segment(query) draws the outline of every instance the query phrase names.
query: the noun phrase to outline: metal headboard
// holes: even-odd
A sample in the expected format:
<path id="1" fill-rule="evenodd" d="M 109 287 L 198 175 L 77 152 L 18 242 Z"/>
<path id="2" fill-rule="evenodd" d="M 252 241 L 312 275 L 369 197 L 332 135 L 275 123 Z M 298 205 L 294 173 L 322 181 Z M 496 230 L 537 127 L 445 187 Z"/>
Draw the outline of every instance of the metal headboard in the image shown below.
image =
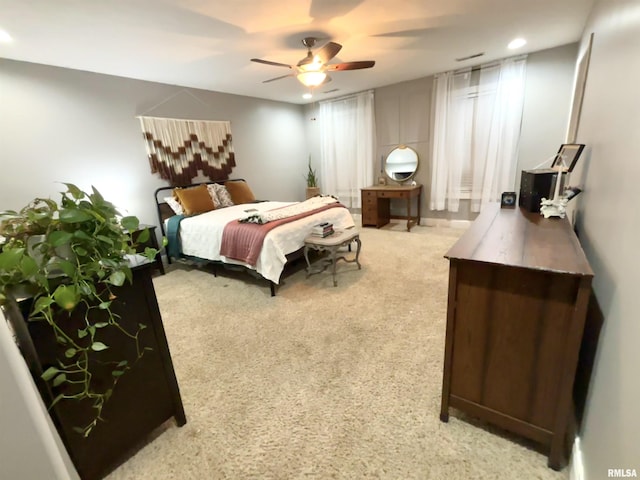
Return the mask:
<path id="1" fill-rule="evenodd" d="M 185 185 L 180 185 L 160 187 L 154 191 L 154 198 L 156 205 L 156 210 L 159 224 L 163 237 L 166 236 L 164 225 L 165 220 L 174 215 L 176 215 L 166 202 L 164 202 L 164 197 L 169 196 L 174 188 L 185 188 L 194 187 L 200 185 L 219 184 L 223 184 L 228 181 L 244 181 L 244 179 L 236 178 L 238 179 L 231 179 L 196 183 Z"/>

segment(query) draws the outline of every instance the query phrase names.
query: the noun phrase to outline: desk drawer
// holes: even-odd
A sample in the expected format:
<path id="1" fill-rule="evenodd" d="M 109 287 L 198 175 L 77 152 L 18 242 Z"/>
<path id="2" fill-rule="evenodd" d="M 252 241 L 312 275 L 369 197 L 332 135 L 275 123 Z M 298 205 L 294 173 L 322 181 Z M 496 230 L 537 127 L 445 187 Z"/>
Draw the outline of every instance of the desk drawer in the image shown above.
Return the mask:
<path id="1" fill-rule="evenodd" d="M 365 225 L 376 225 L 377 223 L 377 211 L 374 209 L 363 209 L 362 212 L 362 224 Z"/>
<path id="2" fill-rule="evenodd" d="M 362 190 L 362 199 L 375 199 L 376 197 L 376 192 L 374 191 L 366 190 Z"/>
<path id="3" fill-rule="evenodd" d="M 404 191 L 382 190 L 378 192 L 378 196 L 381 198 L 409 198 L 409 192 Z"/>
<path id="4" fill-rule="evenodd" d="M 362 207 L 362 213 L 365 214 L 365 213 L 376 214 L 378 209 L 377 208 L 376 204 L 375 203 L 373 204 L 363 204 Z"/>

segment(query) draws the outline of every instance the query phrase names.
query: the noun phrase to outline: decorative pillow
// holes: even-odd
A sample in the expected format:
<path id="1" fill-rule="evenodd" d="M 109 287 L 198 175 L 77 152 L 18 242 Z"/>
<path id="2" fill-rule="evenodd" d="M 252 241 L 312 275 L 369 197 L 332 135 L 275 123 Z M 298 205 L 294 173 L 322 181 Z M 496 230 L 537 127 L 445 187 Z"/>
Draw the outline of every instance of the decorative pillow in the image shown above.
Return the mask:
<path id="1" fill-rule="evenodd" d="M 216 208 L 221 208 L 222 206 L 217 194 L 215 186 L 217 184 L 207 184 L 207 189 L 209 193 Z"/>
<path id="2" fill-rule="evenodd" d="M 248 185 L 245 181 L 225 181 L 225 186 L 234 204 L 238 205 L 239 204 L 251 203 L 257 201 L 253 193 Z"/>
<path id="3" fill-rule="evenodd" d="M 233 206 L 234 204 L 227 189 L 224 185 L 218 184 L 212 184 L 216 192 L 217 197 L 219 201 L 218 208 Z"/>
<path id="4" fill-rule="evenodd" d="M 181 205 L 177 199 L 173 197 L 164 197 L 164 200 L 169 206 L 173 211 L 176 215 L 180 215 L 184 214 L 184 211 Z"/>
<path id="5" fill-rule="evenodd" d="M 215 209 L 215 206 L 206 186 L 207 185 L 199 185 L 199 186 L 188 188 L 180 188 L 174 189 L 174 193 L 177 197 L 186 215 L 193 215 L 210 211 Z"/>

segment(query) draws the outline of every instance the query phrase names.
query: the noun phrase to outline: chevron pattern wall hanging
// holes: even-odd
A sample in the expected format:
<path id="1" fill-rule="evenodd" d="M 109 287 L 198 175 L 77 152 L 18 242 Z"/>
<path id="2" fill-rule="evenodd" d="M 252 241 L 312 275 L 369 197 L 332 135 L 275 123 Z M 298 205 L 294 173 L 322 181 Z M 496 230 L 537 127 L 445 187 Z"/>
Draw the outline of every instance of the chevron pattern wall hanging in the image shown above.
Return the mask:
<path id="1" fill-rule="evenodd" d="M 171 185 L 183 185 L 190 184 L 193 178 L 199 176 L 199 171 L 213 181 L 226 180 L 236 164 L 229 121 L 213 121 L 191 120 L 150 117 L 139 117 L 148 155 L 152 173 L 157 173 L 164 179 L 168 180 Z"/>

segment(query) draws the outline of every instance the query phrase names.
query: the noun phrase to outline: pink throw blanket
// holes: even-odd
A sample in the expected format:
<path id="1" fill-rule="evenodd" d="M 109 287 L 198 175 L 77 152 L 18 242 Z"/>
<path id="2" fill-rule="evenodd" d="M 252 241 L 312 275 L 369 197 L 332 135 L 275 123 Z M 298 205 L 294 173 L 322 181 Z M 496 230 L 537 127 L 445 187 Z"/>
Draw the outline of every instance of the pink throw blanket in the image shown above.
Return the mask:
<path id="1" fill-rule="evenodd" d="M 221 243 L 220 254 L 228 258 L 241 261 L 253 266 L 255 266 L 261 251 L 263 243 L 265 237 L 273 228 L 328 209 L 336 207 L 340 207 L 347 208 L 339 203 L 332 203 L 307 212 L 273 221 L 264 224 L 244 223 L 234 220 L 226 224 L 224 228 Z"/>

